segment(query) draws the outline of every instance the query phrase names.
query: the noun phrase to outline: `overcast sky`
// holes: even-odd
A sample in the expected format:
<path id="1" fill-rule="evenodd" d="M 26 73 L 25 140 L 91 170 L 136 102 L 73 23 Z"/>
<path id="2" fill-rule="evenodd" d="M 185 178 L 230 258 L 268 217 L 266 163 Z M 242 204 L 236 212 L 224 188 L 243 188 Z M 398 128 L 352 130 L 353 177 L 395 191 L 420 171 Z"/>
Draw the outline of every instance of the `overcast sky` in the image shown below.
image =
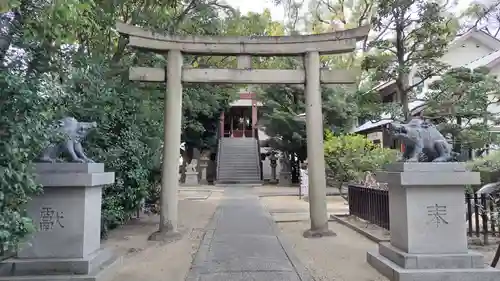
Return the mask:
<path id="1" fill-rule="evenodd" d="M 277 6 L 273 4 L 271 0 L 225 0 L 225 2 L 236 8 L 239 8 L 242 13 L 246 13 L 250 11 L 255 12 L 259 12 L 260 14 L 263 10 L 267 8 L 271 10 L 272 18 L 275 20 L 283 21 L 284 17 L 284 11 L 283 7 Z"/>
<path id="2" fill-rule="evenodd" d="M 272 0 L 226 0 L 224 1 L 236 8 L 239 8 L 242 13 L 246 13 L 250 11 L 255 12 L 261 13 L 266 8 L 270 9 L 272 16 L 273 20 L 284 21 L 284 10 L 282 6 L 275 6 L 272 2 Z M 472 1 L 473 0 L 459 0 L 457 10 L 461 10 L 467 8 Z M 307 7 L 309 2 L 309 0 L 305 0 L 303 7 Z M 483 1 L 489 1 L 485 0 Z"/>

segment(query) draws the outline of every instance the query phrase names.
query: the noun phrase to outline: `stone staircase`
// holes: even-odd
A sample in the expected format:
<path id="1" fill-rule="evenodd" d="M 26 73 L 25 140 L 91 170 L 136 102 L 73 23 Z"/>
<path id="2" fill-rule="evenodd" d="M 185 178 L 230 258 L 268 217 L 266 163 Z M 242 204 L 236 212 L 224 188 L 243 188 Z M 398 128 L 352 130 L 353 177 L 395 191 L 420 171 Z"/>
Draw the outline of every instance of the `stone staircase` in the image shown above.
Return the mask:
<path id="1" fill-rule="evenodd" d="M 261 183 L 260 172 L 260 156 L 258 146 L 258 140 L 253 138 L 221 138 L 220 140 L 218 165 L 217 170 L 217 184 L 257 184 Z"/>

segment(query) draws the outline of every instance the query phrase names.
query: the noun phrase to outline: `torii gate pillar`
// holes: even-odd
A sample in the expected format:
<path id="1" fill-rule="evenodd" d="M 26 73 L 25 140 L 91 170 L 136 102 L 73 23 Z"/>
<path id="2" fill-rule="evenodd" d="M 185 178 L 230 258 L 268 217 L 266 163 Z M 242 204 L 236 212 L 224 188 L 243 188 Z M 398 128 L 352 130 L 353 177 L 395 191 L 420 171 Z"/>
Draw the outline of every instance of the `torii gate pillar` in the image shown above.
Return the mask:
<path id="1" fill-rule="evenodd" d="M 167 210 L 166 214 L 160 217 L 161 224 L 165 229 L 159 228 L 160 232 L 170 232 L 177 233 L 178 202 L 177 197 L 179 181 L 178 180 L 178 160 L 177 155 L 169 155 L 170 152 L 175 151 L 181 145 L 182 104 L 182 84 L 181 80 L 183 60 L 183 56 L 179 50 L 169 50 L 167 57 L 167 89 L 164 99 L 164 142 L 162 174 L 162 189 L 167 190 L 167 192 L 162 193 L 161 202 L 161 207 Z"/>
<path id="2" fill-rule="evenodd" d="M 318 52 L 309 52 L 305 54 L 304 65 L 306 77 L 305 89 L 306 107 L 307 154 L 309 160 L 309 184 L 312 188 L 309 188 L 309 204 L 311 224 L 311 229 L 304 232 L 304 237 L 313 237 L 332 236 L 336 234 L 328 229 L 328 223 L 326 195 L 326 183 L 324 153 L 323 136 L 323 125 L 322 102 L 320 79 L 320 57 Z"/>
<path id="3" fill-rule="evenodd" d="M 161 53 L 168 52 L 167 69 L 159 68 L 135 67 L 130 68 L 129 75 L 130 80 L 156 82 L 167 82 L 167 89 L 165 97 L 163 162 L 162 167 L 161 218 L 159 231 L 151 236 L 151 239 L 158 240 L 178 235 L 177 225 L 178 169 L 176 156 L 180 144 L 182 113 L 182 83 L 243 84 L 293 84 L 306 85 L 305 90 L 306 98 L 307 148 L 310 165 L 310 186 L 309 190 L 311 229 L 304 232 L 304 237 L 318 237 L 335 235 L 328 228 L 328 221 L 326 203 L 326 186 L 323 144 L 323 121 L 321 95 L 321 84 L 354 84 L 357 80 L 358 71 L 352 70 L 320 69 L 320 55 L 339 54 L 355 51 L 356 42 L 366 38 L 370 28 L 368 25 L 349 30 L 313 35 L 247 37 L 213 36 L 208 37 L 165 35 L 155 33 L 151 31 L 117 22 L 117 28 L 120 33 L 129 37 L 129 46 L 139 49 Z M 182 54 L 209 55 L 230 55 L 238 57 L 240 66 L 236 69 L 205 69 L 182 67 Z M 251 56 L 305 56 L 305 69 L 251 69 Z"/>

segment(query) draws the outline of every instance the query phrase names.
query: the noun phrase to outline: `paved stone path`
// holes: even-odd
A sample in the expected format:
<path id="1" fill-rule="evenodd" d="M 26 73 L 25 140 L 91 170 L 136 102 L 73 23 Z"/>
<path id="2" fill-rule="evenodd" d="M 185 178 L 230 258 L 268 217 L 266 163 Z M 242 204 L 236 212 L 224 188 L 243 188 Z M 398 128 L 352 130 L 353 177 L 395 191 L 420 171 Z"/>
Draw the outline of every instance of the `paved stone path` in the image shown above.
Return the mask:
<path id="1" fill-rule="evenodd" d="M 270 215 L 261 205 L 257 196 L 251 192 L 251 188 L 228 187 L 225 191 L 223 200 L 220 204 L 209 226 L 185 281 L 248 281 L 252 280 L 265 281 L 309 281 L 313 279 L 291 251 L 292 250 L 280 236 L 279 231 Z"/>

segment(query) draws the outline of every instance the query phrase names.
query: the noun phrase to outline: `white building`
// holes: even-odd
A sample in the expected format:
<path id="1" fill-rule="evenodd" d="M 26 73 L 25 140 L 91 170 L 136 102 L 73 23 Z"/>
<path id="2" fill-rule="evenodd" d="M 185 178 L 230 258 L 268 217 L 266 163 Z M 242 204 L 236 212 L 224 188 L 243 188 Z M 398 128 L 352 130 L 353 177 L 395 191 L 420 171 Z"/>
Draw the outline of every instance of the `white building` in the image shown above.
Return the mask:
<path id="1" fill-rule="evenodd" d="M 476 30 L 472 30 L 455 39 L 451 44 L 447 52 L 440 60 L 452 67 L 466 67 L 473 69 L 480 67 L 488 67 L 493 75 L 500 75 L 500 40 L 497 39 L 482 31 Z M 353 132 L 364 134 L 373 138 L 377 138 L 376 142 L 380 142 L 384 146 L 396 148 L 394 143 L 390 143 L 388 134 L 384 132 L 384 126 L 391 122 L 386 120 L 375 122 L 361 120 Z M 383 102 L 392 102 L 397 101 L 396 88 L 395 81 L 381 83 L 375 88 L 380 94 Z M 424 107 L 423 102 L 419 101 L 415 101 L 408 104 L 413 115 Z M 419 89 L 421 93 L 425 92 L 430 84 L 440 77 L 434 77 L 424 82 Z M 417 83 L 419 78 L 415 75 L 415 71 L 412 71 L 409 76 L 410 85 Z M 493 113 L 500 113 L 500 105 L 494 103 L 489 110 Z"/>

